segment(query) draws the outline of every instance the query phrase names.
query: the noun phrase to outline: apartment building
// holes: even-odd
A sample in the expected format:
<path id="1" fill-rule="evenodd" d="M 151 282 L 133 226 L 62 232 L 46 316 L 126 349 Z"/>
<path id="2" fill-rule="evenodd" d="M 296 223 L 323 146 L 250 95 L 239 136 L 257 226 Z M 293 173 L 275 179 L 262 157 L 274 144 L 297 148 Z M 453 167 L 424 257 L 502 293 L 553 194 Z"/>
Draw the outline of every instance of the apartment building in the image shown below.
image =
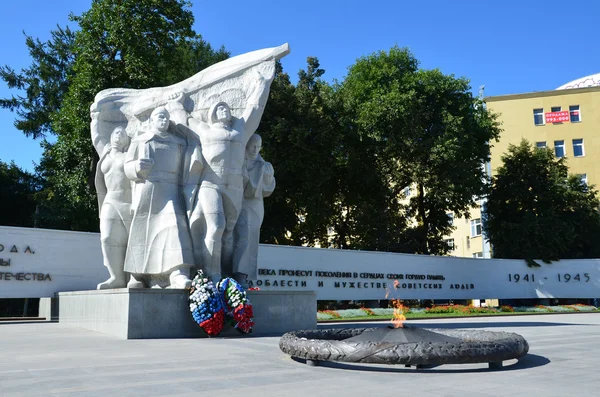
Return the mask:
<path id="1" fill-rule="evenodd" d="M 572 81 L 552 91 L 547 91 L 487 97 L 486 102 L 489 110 L 498 114 L 502 124 L 503 132 L 499 141 L 494 143 L 491 152 L 491 161 L 488 167 L 492 175 L 502 163 L 501 156 L 505 153 L 510 144 L 519 144 L 523 138 L 540 147 L 553 148 L 556 157 L 566 157 L 570 173 L 578 175 L 587 183 L 600 186 L 600 73 Z M 460 218 L 452 219 L 456 229 L 446 240 L 453 249 L 449 254 L 455 256 L 482 258 L 490 256 L 490 249 L 482 235 L 482 221 L 480 206 L 471 211 L 469 219 Z"/>

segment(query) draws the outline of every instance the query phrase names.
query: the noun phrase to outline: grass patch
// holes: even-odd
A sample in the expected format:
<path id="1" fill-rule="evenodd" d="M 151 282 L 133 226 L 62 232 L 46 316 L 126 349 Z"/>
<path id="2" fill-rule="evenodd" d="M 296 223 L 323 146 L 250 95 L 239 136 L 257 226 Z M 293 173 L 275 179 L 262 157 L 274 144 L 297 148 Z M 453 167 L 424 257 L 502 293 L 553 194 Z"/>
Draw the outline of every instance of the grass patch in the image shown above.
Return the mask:
<path id="1" fill-rule="evenodd" d="M 433 314 L 421 313 L 405 314 L 406 320 L 415 319 L 420 319 L 452 317 L 468 317 L 491 316 L 521 315 L 541 314 L 540 313 L 530 312 L 516 312 L 512 313 L 500 312 L 495 314 L 483 313 L 474 313 L 470 314 L 466 313 L 443 313 Z M 325 320 L 317 320 L 320 321 L 334 321 L 338 322 L 351 321 L 380 321 L 391 320 L 391 316 L 379 316 L 368 316 L 345 318 L 333 318 Z"/>

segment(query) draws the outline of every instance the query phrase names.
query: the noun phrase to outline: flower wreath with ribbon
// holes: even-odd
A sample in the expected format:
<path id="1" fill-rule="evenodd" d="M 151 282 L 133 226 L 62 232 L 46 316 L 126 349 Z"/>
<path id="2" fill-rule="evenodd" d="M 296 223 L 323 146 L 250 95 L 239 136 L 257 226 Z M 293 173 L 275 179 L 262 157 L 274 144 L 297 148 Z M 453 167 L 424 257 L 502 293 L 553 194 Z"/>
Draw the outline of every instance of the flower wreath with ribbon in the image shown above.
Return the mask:
<path id="1" fill-rule="evenodd" d="M 218 283 L 217 287 L 221 293 L 224 303 L 224 307 L 226 311 L 226 319 L 231 325 L 239 331 L 245 334 L 251 333 L 254 324 L 253 319 L 253 311 L 252 306 L 243 288 L 238 282 L 231 278 L 225 278 Z"/>
<path id="2" fill-rule="evenodd" d="M 203 272 L 199 270 L 193 280 L 189 297 L 189 308 L 195 322 L 210 336 L 218 335 L 222 330 L 224 325 L 225 315 L 223 301 L 220 291 L 215 287 L 214 283 L 204 276 Z"/>

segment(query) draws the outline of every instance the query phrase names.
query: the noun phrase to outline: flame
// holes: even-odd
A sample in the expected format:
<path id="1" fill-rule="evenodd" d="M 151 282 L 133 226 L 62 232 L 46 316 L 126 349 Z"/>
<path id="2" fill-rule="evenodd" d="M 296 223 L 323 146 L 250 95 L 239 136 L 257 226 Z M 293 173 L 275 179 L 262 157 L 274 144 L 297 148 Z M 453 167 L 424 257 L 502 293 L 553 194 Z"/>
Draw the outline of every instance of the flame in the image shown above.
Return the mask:
<path id="1" fill-rule="evenodd" d="M 393 316 L 391 322 L 394 328 L 399 328 L 403 327 L 403 322 L 407 319 L 404 315 L 405 308 L 402 304 L 400 299 L 389 299 L 393 307 Z M 399 284 L 399 280 L 394 280 L 394 288 L 397 289 Z M 385 297 L 387 299 L 391 291 L 387 290 Z"/>
<path id="2" fill-rule="evenodd" d="M 391 321 L 394 327 L 394 328 L 398 328 L 403 327 L 403 322 L 407 319 L 404 315 L 404 307 L 399 299 L 392 299 L 391 302 L 394 308 L 392 320 Z"/>

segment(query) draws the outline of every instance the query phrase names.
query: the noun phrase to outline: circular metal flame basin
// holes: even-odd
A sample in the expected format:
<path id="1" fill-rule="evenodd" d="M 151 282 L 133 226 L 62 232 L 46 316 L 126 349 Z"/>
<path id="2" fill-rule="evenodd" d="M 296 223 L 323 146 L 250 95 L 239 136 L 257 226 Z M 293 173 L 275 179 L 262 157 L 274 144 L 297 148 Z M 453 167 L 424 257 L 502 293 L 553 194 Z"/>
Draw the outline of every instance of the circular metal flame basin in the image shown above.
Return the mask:
<path id="1" fill-rule="evenodd" d="M 304 359 L 309 363 L 328 361 L 380 364 L 396 364 L 415 365 L 424 367 L 445 364 L 486 363 L 501 365 L 502 361 L 521 357 L 528 353 L 528 342 L 521 336 L 514 333 L 478 330 L 428 329 L 404 326 L 404 328 L 362 328 L 340 329 L 306 330 L 287 333 L 281 337 L 279 345 L 283 352 L 293 357 Z"/>

